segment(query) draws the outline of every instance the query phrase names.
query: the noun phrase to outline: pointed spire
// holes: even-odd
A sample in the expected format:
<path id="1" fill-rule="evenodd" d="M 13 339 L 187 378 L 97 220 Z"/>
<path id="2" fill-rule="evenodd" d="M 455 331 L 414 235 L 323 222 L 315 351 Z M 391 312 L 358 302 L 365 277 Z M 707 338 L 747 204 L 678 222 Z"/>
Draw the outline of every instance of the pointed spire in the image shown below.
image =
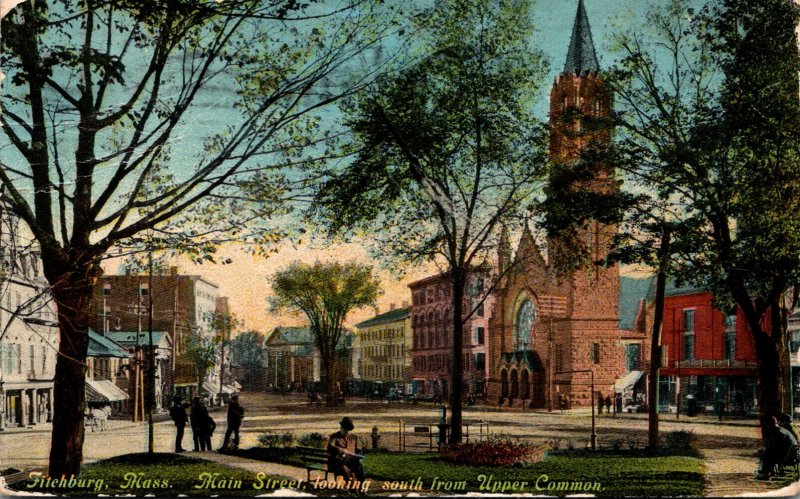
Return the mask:
<path id="1" fill-rule="evenodd" d="M 580 76 L 586 73 L 599 71 L 599 67 L 596 55 L 587 14 L 584 5 L 583 0 L 579 0 L 568 53 L 566 62 L 563 73 L 570 73 Z"/>

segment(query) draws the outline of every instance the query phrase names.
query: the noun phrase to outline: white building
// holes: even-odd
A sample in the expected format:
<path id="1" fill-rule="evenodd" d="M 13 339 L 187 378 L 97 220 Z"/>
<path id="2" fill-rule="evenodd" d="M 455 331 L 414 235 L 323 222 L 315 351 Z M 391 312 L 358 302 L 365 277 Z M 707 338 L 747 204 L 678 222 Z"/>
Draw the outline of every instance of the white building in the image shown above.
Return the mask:
<path id="1" fill-rule="evenodd" d="M 0 329 L 0 408 L 0 428 L 29 426 L 49 421 L 52 417 L 53 383 L 58 345 L 58 331 L 54 304 L 50 297 L 47 283 L 42 274 L 38 247 L 27 232 L 27 227 L 2 204 L 0 204 Z"/>

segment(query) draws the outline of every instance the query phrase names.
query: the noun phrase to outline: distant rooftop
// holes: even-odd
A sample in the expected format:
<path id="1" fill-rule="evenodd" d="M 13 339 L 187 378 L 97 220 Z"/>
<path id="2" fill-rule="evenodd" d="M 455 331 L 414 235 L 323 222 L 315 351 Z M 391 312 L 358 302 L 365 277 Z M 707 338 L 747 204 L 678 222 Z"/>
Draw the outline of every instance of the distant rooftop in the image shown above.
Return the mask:
<path id="1" fill-rule="evenodd" d="M 364 328 L 376 325 L 398 321 L 407 318 L 410 314 L 410 307 L 406 307 L 389 311 L 359 323 L 355 325 L 355 327 Z"/>

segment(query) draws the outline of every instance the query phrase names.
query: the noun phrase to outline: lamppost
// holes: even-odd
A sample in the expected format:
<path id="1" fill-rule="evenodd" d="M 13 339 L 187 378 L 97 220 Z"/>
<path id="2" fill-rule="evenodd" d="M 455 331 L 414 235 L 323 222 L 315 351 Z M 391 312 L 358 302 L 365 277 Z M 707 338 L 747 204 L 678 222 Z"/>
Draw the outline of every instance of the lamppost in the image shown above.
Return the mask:
<path id="1" fill-rule="evenodd" d="M 575 370 L 559 371 L 555 373 L 556 375 L 563 374 L 590 373 L 591 377 L 591 414 L 592 428 L 590 442 L 591 450 L 596 450 L 596 431 L 595 408 L 594 371 L 589 369 L 584 370 Z"/>

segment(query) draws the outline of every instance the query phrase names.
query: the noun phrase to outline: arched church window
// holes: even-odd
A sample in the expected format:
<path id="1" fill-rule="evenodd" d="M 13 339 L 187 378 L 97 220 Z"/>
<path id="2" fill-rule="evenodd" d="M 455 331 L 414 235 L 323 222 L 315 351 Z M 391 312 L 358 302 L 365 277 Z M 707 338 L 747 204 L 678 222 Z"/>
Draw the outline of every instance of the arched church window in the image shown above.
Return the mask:
<path id="1" fill-rule="evenodd" d="M 530 341 L 531 331 L 536 319 L 536 310 L 533 302 L 529 299 L 525 299 L 521 304 L 517 312 L 514 330 L 514 346 L 515 350 L 527 350 L 530 346 Z"/>

